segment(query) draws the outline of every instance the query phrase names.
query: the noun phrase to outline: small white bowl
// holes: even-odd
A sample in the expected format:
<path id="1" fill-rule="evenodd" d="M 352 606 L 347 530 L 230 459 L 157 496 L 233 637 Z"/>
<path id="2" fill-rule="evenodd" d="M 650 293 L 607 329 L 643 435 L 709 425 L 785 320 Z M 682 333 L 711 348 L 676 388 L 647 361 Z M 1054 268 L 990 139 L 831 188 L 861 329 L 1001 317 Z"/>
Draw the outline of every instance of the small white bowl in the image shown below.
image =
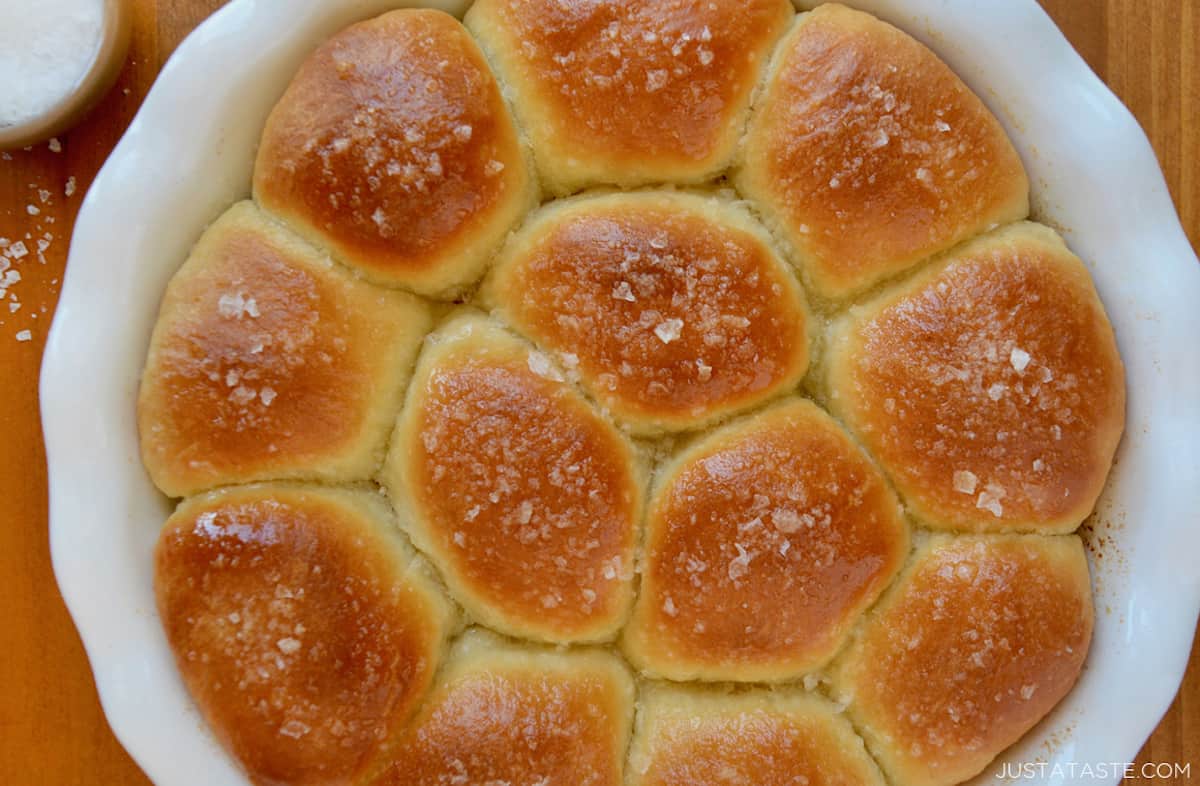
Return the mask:
<path id="1" fill-rule="evenodd" d="M 16 149 L 38 143 L 72 127 L 108 93 L 120 73 L 129 45 L 132 23 L 132 13 L 127 0 L 105 0 L 100 43 L 93 59 L 70 92 L 40 114 L 20 124 L 0 127 L 0 150 Z"/>
<path id="2" fill-rule="evenodd" d="M 395 0 L 233 0 L 195 31 L 170 59 L 135 120 L 91 187 L 77 221 L 65 283 L 44 358 L 41 397 L 49 465 L 52 555 L 59 584 L 89 654 L 102 702 L 115 734 L 159 786 L 244 786 L 246 779 L 213 739 L 187 696 L 155 612 L 150 555 L 170 504 L 152 487 L 139 460 L 134 400 L 149 338 L 164 287 L 208 222 L 249 191 L 253 157 L 265 118 L 301 62 L 320 41 L 347 24 L 404 4 Z M 1045 761 L 1033 782 L 1060 783 L 1071 780 L 1068 765 L 1131 761 L 1170 703 L 1185 668 L 1200 602 L 1200 532 L 1195 519 L 1200 476 L 1200 266 L 1185 238 L 1151 148 L 1132 116 L 1090 71 L 1034 0 L 846 0 L 911 32 L 939 52 L 1000 116 L 1024 158 L 1034 185 L 1035 216 L 1059 228 L 1075 251 L 1088 262 L 1115 329 L 1128 373 L 1128 428 L 1099 511 L 1083 532 L 1090 546 L 1098 611 L 1094 643 L 1080 683 L 1051 715 L 980 778 L 991 781 L 1004 763 Z M 425 2 L 461 14 L 466 2 Z M 1095 783 L 1116 783 L 1120 772 L 1111 768 Z"/>

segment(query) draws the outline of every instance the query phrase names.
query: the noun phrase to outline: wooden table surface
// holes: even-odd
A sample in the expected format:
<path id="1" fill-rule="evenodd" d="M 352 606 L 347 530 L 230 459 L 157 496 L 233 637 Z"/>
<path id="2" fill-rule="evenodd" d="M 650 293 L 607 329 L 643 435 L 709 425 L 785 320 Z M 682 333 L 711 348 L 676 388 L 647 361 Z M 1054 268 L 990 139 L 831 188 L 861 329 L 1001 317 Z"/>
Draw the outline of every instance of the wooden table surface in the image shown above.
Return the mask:
<path id="1" fill-rule="evenodd" d="M 130 58 L 115 89 L 81 126 L 62 137 L 59 153 L 44 145 L 0 159 L 0 237 L 25 240 L 30 252 L 16 267 L 23 279 L 8 289 L 17 298 L 0 305 L 0 599 L 0 779 L 9 784 L 144 784 L 146 779 L 114 739 L 101 712 L 87 661 L 56 587 L 48 554 L 46 480 L 37 401 L 37 381 L 42 346 L 57 299 L 75 213 L 91 180 L 132 117 L 166 58 L 191 29 L 222 4 L 223 0 L 132 0 L 137 12 Z M 1042 0 L 1081 54 L 1136 114 L 1154 144 L 1194 248 L 1200 238 L 1200 0 Z M 1193 777 L 1200 781 L 1200 647 L 1196 647 L 1180 694 L 1142 752 L 1140 761 L 1191 763 Z M 28 329 L 30 341 L 17 340 Z"/>

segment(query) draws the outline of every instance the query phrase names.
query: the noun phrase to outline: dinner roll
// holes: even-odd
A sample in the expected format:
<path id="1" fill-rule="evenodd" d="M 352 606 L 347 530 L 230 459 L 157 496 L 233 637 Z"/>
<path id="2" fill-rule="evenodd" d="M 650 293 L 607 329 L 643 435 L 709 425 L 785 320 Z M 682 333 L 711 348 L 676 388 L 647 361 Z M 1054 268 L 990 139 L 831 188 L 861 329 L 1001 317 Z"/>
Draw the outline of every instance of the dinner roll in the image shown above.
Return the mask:
<path id="1" fill-rule="evenodd" d="M 309 239 L 376 282 L 408 288 L 425 295 L 449 295 L 475 280 L 505 233 L 537 201 L 537 189 L 519 145 L 517 132 L 495 81 L 478 47 L 457 20 L 441 11 L 405 8 L 349 27 L 322 44 L 304 64 L 266 122 L 254 174 L 254 194 L 259 203 Z"/>
<path id="2" fill-rule="evenodd" d="M 421 357 L 394 438 L 384 478 L 412 539 L 438 565 L 453 595 L 478 621 L 511 635 L 556 642 L 611 639 L 626 617 L 632 598 L 633 551 L 642 503 L 642 483 L 632 448 L 564 379 L 548 358 L 485 318 L 467 312 L 452 319 L 429 340 Z"/>
<path id="3" fill-rule="evenodd" d="M 613 655 L 593 650 L 551 651 L 510 644 L 488 634 L 469 630 L 457 646 L 430 698 L 393 751 L 391 765 L 370 783 L 374 786 L 437 786 L 441 784 L 515 784 L 558 786 L 621 786 L 626 746 L 633 716 L 634 684 L 624 665 Z"/>
<path id="4" fill-rule="evenodd" d="M 137 405 L 143 462 L 156 485 L 169 496 L 185 496 L 214 486 L 280 478 L 316 478 L 336 482 L 365 479 L 379 466 L 419 344 L 431 321 L 426 306 L 408 294 L 378 290 L 358 280 L 267 219 L 250 202 L 242 202 L 225 213 L 205 233 L 167 288 L 152 338 Z"/>
<path id="5" fill-rule="evenodd" d="M 830 2 L 801 17 L 778 48 L 751 119 L 736 180 L 741 192 L 753 200 L 787 239 L 799 259 L 808 284 L 824 298 L 838 299 L 856 293 L 980 232 L 1027 216 L 1029 183 L 1020 160 L 996 118 L 943 61 L 912 37 L 869 15 Z"/>
<path id="6" fill-rule="evenodd" d="M 697 182 L 711 178 L 727 166 L 738 142 L 752 93 L 771 50 L 795 13 L 787 0 L 639 0 L 635 2 L 563 3 L 552 0 L 476 0 L 464 19 L 512 91 L 517 116 L 531 140 L 544 186 L 561 196 L 592 184 L 614 184 L 628 187 L 651 182 Z"/>
<path id="7" fill-rule="evenodd" d="M 554 204 L 537 213 L 505 247 L 483 291 L 484 299 L 537 344 L 553 352 L 570 371 L 577 371 L 591 395 L 635 432 L 650 433 L 696 427 L 755 404 L 796 385 L 808 367 L 807 307 L 800 286 L 772 248 L 766 233 L 745 210 L 724 199 L 674 192 L 587 195 Z"/>
<path id="8" fill-rule="evenodd" d="M 371 766 L 384 744 L 411 717 L 432 682 L 449 629 L 456 624 L 453 609 L 420 566 L 398 532 L 382 499 L 377 494 L 286 485 L 257 485 L 215 492 L 185 501 L 167 521 L 156 550 L 155 588 L 159 614 L 186 686 L 212 730 L 256 784 L 311 785 L 352 782 Z"/>
<path id="9" fill-rule="evenodd" d="M 1087 562 L 1081 541 L 1076 536 L 934 536 L 919 548 L 911 566 L 871 615 L 833 672 L 835 689 L 849 704 L 850 715 L 891 782 L 908 786 L 945 786 L 967 780 L 983 770 L 994 757 L 1025 734 L 1065 696 L 1079 676 L 1091 639 L 1093 614 Z"/>
<path id="10" fill-rule="evenodd" d="M 757 690 L 737 694 L 720 691 L 654 686 L 641 690 L 637 723 L 631 750 L 628 777 L 628 786 L 796 786 L 807 783 L 811 786 L 885 786 L 885 781 L 848 721 L 828 701 L 794 690 Z"/>
<path id="11" fill-rule="evenodd" d="M 808 401 L 795 399 L 720 430 L 691 447 L 660 471 L 647 516 L 641 586 L 633 617 L 622 640 L 628 657 L 648 674 L 676 680 L 776 681 L 795 678 L 824 664 L 837 652 L 858 615 L 872 604 L 900 568 L 908 551 L 909 536 L 899 503 L 869 459 L 829 416 Z"/>
<path id="12" fill-rule="evenodd" d="M 1085 267 L 1050 229 L 1021 222 L 965 245 L 931 268 L 850 313 L 835 329 L 828 348 L 829 403 L 884 466 L 914 515 L 935 528 L 974 531 L 1071 532 L 1090 513 L 1104 485 L 1124 425 L 1124 372 L 1109 323 Z"/>

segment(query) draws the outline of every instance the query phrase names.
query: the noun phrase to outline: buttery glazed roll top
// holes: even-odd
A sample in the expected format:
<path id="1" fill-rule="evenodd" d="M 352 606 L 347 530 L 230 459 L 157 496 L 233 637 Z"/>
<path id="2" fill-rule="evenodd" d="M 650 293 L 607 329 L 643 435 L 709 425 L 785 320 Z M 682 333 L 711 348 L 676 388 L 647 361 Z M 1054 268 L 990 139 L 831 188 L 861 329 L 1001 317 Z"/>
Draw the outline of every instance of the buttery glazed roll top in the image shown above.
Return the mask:
<path id="1" fill-rule="evenodd" d="M 138 417 L 143 461 L 155 484 L 169 496 L 182 496 L 215 486 L 278 478 L 316 478 L 336 482 L 366 479 L 379 465 L 419 343 L 431 324 L 427 308 L 411 295 L 379 290 L 358 280 L 267 219 L 250 202 L 231 207 L 204 234 L 168 287 L 155 328 L 139 394 Z"/>
<path id="2" fill-rule="evenodd" d="M 541 784 L 557 786 L 621 786 L 626 745 L 633 716 L 634 684 L 623 664 L 614 656 L 592 650 L 548 651 L 509 644 L 489 635 L 469 630 L 457 646 L 430 698 L 391 753 L 392 764 L 370 783 L 374 786 L 432 786 L 444 784 Z"/>
<path id="3" fill-rule="evenodd" d="M 937 535 L 921 546 L 905 575 L 872 612 L 853 644 L 835 665 L 834 683 L 858 728 L 892 782 L 915 786 L 945 786 L 967 780 L 983 770 L 997 754 L 1018 740 L 1063 698 L 1078 678 L 1089 647 L 1093 622 L 1092 598 L 1085 552 L 1078 537 L 1001 536 L 997 537 Z"/>
<path id="4" fill-rule="evenodd" d="M 466 314 L 452 320 L 427 341 L 394 437 L 385 479 L 414 541 L 439 566 L 453 594 L 477 620 L 509 634 L 550 641 L 602 640 L 612 637 L 625 618 L 632 596 L 633 552 L 642 496 L 642 483 L 631 447 L 564 379 L 548 358 L 481 316 Z"/>
<path id="5" fill-rule="evenodd" d="M 1084 266 L 1049 228 L 1023 222 L 971 242 L 935 266 L 851 312 L 833 332 L 828 353 L 830 403 L 882 463 L 914 514 L 933 527 L 956 530 L 1070 532 L 1089 514 L 1103 488 L 1123 428 L 1125 398 L 1124 371 L 1107 317 Z"/>
<path id="6" fill-rule="evenodd" d="M 517 115 L 532 141 L 542 180 L 549 189 L 560 196 L 592 184 L 638 185 L 651 182 L 696 182 L 716 175 L 733 155 L 753 90 L 772 47 L 795 14 L 787 0 L 648 0 L 637 2 L 562 3 L 551 0 L 477 0 L 464 19 L 513 91 Z"/>
<path id="7" fill-rule="evenodd" d="M 1021 161 L 994 115 L 938 57 L 911 37 L 873 16 L 829 2 L 802 16 L 780 45 L 770 67 L 765 90 L 758 96 L 746 139 L 737 184 L 782 231 L 799 256 L 808 283 L 823 297 L 841 299 L 982 231 L 1027 216 L 1029 185 Z"/>
<path id="8" fill-rule="evenodd" d="M 159 614 L 186 686 L 214 732 L 257 784 L 319 785 L 352 782 L 370 767 L 383 745 L 413 714 L 432 681 L 449 627 L 454 624 L 453 609 L 419 567 L 397 532 L 390 513 L 378 495 L 295 486 L 240 487 L 195 498 L 183 503 L 165 525 L 156 550 L 155 588 Z"/>
<path id="9" fill-rule="evenodd" d="M 623 642 L 630 660 L 650 674 L 677 680 L 775 681 L 793 678 L 824 664 L 839 649 L 856 617 L 870 605 L 899 570 L 908 551 L 908 532 L 898 502 L 873 464 L 830 417 L 808 401 L 793 400 L 723 429 L 687 450 L 662 471 L 649 507 L 640 594 Z"/>
<path id="10" fill-rule="evenodd" d="M 646 433 L 695 427 L 762 401 L 797 384 L 808 366 L 807 308 L 798 283 L 771 247 L 768 235 L 745 210 L 723 199 L 673 192 L 638 192 L 582 197 L 555 204 L 535 215 L 507 244 L 484 288 L 484 296 L 506 319 L 541 346 L 556 353 L 569 370 L 576 371 L 593 396 L 634 431 Z"/>
<path id="11" fill-rule="evenodd" d="M 639 698 L 640 709 L 629 762 L 628 786 L 730 786 L 753 783 L 757 786 L 849 786 L 884 786 L 885 781 L 848 721 L 828 702 L 813 695 L 785 689 L 732 694 L 710 690 L 654 686 L 644 688 Z"/>
<path id="12" fill-rule="evenodd" d="M 309 57 L 270 116 L 263 134 L 254 176 L 254 192 L 263 207 L 285 219 L 297 231 L 377 282 L 406 287 L 430 296 L 452 293 L 480 275 L 487 256 L 514 222 L 536 202 L 536 188 L 520 150 L 516 129 L 480 50 L 458 21 L 441 11 L 403 9 L 349 27 L 328 40 Z"/>

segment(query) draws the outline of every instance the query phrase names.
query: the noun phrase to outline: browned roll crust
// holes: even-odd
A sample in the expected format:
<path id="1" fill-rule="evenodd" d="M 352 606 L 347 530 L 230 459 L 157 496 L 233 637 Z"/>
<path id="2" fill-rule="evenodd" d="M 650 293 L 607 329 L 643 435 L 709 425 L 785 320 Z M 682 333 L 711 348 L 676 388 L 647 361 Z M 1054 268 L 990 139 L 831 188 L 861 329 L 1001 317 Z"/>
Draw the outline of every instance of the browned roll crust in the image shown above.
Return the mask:
<path id="1" fill-rule="evenodd" d="M 183 496 L 220 485 L 281 478 L 316 478 L 336 482 L 365 479 L 378 468 L 420 341 L 431 323 L 427 308 L 411 295 L 379 290 L 361 282 L 264 217 L 249 201 L 234 206 L 207 230 L 168 287 L 153 334 L 137 405 L 143 461 L 155 484 L 169 496 Z"/>
<path id="2" fill-rule="evenodd" d="M 213 493 L 184 502 L 166 524 L 157 546 L 155 582 L 159 614 L 186 686 L 221 743 L 237 758 L 255 784 L 346 784 L 362 774 L 420 703 L 432 681 L 453 616 L 452 608 L 413 560 L 379 497 L 365 493 L 263 484 Z"/>
<path id="3" fill-rule="evenodd" d="M 653 182 L 699 182 L 723 170 L 733 155 L 753 91 L 772 47 L 795 14 L 787 0 L 647 0 L 639 2 L 565 4 L 548 0 L 477 0 L 464 19 L 513 91 L 517 115 L 532 141 L 542 180 L 548 189 L 562 196 L 590 184 L 615 184 L 628 187 Z"/>
<path id="4" fill-rule="evenodd" d="M 633 716 L 634 683 L 619 659 L 599 651 L 555 652 L 509 645 L 491 636 L 469 631 L 460 643 L 424 708 L 394 749 L 390 766 L 371 782 L 372 786 L 441 786 L 445 784 L 559 784 L 566 786 L 621 786 L 625 751 Z"/>
<path id="5" fill-rule="evenodd" d="M 834 332 L 829 353 L 830 403 L 886 469 L 912 512 L 933 527 L 956 530 L 1070 532 L 1091 512 L 1102 489 L 1124 426 L 1124 372 L 1112 331 L 1085 267 L 1050 229 L 1023 222 L 974 241 L 931 268 L 852 312 Z"/>
<path id="6" fill-rule="evenodd" d="M 964 781 L 982 771 L 993 758 L 1027 732 L 1065 696 L 1079 676 L 1091 639 L 1093 612 L 1087 563 L 1081 541 L 1075 536 L 969 536 L 957 537 L 933 536 L 918 551 L 914 563 L 874 611 L 834 671 L 835 687 L 850 702 L 849 713 L 891 781 L 912 786 L 943 786 Z"/>
<path id="7" fill-rule="evenodd" d="M 885 781 L 849 722 L 830 703 L 815 696 L 788 689 L 760 690 L 735 694 L 714 691 L 655 686 L 643 689 L 639 697 L 639 711 L 627 775 L 628 786 L 731 786 L 751 783 L 757 786 L 884 786 Z"/>
<path id="8" fill-rule="evenodd" d="M 838 650 L 855 620 L 878 596 L 900 568 L 908 550 L 908 532 L 898 502 L 873 464 L 828 415 L 806 400 L 794 400 L 723 429 L 684 452 L 662 471 L 648 511 L 641 587 L 634 614 L 622 640 L 628 657 L 649 674 L 676 680 L 772 681 L 793 678 L 822 665 Z"/>
<path id="9" fill-rule="evenodd" d="M 483 295 L 504 317 L 541 346 L 558 353 L 564 364 L 577 372 L 594 397 L 635 432 L 648 433 L 699 426 L 762 401 L 797 384 L 808 366 L 807 308 L 800 287 L 771 246 L 766 232 L 743 210 L 724 200 L 682 193 L 642 192 L 581 197 L 550 206 L 532 218 L 504 249 Z"/>
<path id="10" fill-rule="evenodd" d="M 480 276 L 488 255 L 512 225 L 536 202 L 536 186 L 525 163 L 514 125 L 480 50 L 458 21 L 441 11 L 406 8 L 351 26 L 328 40 L 309 57 L 271 114 L 264 131 L 254 175 L 255 199 L 306 237 L 375 281 L 433 295 L 450 294 Z"/>
<path id="11" fill-rule="evenodd" d="M 841 298 L 861 290 L 975 234 L 1028 215 L 1028 182 L 1022 163 L 995 117 L 938 57 L 911 37 L 870 15 L 829 2 L 802 17 L 780 45 L 770 67 L 765 90 L 756 101 L 736 182 L 744 194 L 756 201 L 787 238 L 799 257 L 809 285 L 825 298 Z"/>
<path id="12" fill-rule="evenodd" d="M 485 318 L 468 314 L 452 320 L 430 339 L 420 361 L 393 441 L 385 479 L 413 540 L 438 565 L 452 593 L 477 620 L 508 634 L 548 641 L 592 641 L 612 638 L 626 617 L 632 598 L 633 551 L 642 502 L 642 483 L 631 446 L 570 386 L 547 358 Z"/>

